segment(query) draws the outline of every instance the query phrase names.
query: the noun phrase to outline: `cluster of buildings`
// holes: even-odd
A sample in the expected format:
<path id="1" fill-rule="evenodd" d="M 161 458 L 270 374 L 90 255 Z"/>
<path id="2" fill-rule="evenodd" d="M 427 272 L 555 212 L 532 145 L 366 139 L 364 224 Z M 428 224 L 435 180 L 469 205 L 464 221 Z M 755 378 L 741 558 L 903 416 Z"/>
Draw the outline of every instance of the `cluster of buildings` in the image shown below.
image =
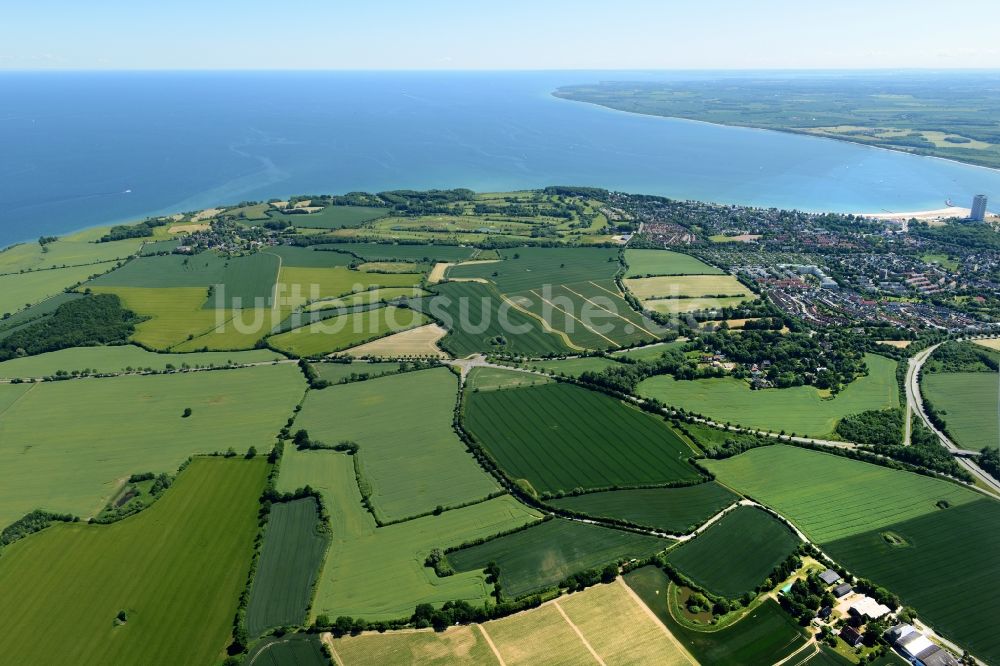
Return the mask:
<path id="1" fill-rule="evenodd" d="M 959 666 L 959 663 L 951 653 L 933 642 L 909 624 L 899 624 L 890 629 L 886 635 L 886 639 L 906 658 L 916 666 Z"/>

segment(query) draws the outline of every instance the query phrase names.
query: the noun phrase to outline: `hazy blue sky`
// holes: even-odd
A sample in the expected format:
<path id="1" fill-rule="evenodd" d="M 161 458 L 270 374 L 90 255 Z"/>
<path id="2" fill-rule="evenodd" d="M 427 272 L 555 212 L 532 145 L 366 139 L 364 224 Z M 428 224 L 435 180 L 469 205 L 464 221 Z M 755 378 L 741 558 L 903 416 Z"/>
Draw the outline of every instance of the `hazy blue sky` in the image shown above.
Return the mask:
<path id="1" fill-rule="evenodd" d="M 357 69 L 477 69 L 900 68 L 1000 67 L 1000 42 L 990 35 L 1000 23 L 1000 3 L 995 0 L 908 1 L 892 0 L 701 0 L 689 3 L 666 0 L 510 0 L 487 3 L 451 0 L 391 0 L 360 2 L 336 0 L 10 0 L 0 14 L 0 69 L 69 68 L 267 69 L 272 68 Z"/>

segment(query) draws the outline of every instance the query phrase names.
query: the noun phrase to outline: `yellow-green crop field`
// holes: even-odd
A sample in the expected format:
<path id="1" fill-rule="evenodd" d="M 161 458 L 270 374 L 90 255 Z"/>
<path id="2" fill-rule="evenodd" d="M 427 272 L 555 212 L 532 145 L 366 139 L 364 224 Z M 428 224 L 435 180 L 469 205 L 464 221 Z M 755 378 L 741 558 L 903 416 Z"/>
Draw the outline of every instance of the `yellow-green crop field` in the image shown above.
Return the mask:
<path id="1" fill-rule="evenodd" d="M 428 323 L 429 319 L 416 310 L 389 306 L 356 313 L 341 315 L 310 324 L 269 338 L 270 344 L 275 348 L 297 356 L 315 356 L 341 351 L 389 334 L 414 328 Z"/>

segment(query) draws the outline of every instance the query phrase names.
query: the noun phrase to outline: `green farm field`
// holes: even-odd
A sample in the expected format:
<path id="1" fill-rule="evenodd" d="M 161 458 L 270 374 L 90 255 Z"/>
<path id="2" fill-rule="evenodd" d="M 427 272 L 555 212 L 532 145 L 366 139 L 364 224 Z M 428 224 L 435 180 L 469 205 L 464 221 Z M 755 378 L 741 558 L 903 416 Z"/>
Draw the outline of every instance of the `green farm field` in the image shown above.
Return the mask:
<path id="1" fill-rule="evenodd" d="M 703 465 L 716 475 L 719 482 L 777 511 L 789 519 L 813 541 L 823 544 L 939 511 L 935 503 L 944 500 L 953 507 L 977 501 L 982 495 L 951 482 L 853 460 L 841 456 L 784 445 L 773 445 L 755 449 L 725 460 L 705 460 Z"/>
<path id="2" fill-rule="evenodd" d="M 870 373 L 853 381 L 837 396 L 827 399 L 817 389 L 807 386 L 752 391 L 746 382 L 728 377 L 687 381 L 679 381 L 668 375 L 661 375 L 642 381 L 637 388 L 638 395 L 655 398 L 669 405 L 705 415 L 717 421 L 734 423 L 742 426 L 776 432 L 781 430 L 807 436 L 820 437 L 831 436 L 839 420 L 844 416 L 868 410 L 899 407 L 899 398 L 895 375 L 896 361 L 873 354 L 866 354 L 865 359 Z"/>
<path id="3" fill-rule="evenodd" d="M 750 299 L 754 297 L 753 293 L 733 276 L 729 275 L 676 275 L 670 276 L 639 278 L 631 278 L 624 281 L 626 288 L 637 298 L 643 301 L 653 301 L 666 298 L 687 297 L 701 298 L 718 296 L 729 297 L 743 297 Z"/>
<path id="4" fill-rule="evenodd" d="M 259 636 L 269 628 L 304 624 L 312 596 L 313 586 L 325 557 L 329 537 L 321 527 L 315 499 L 310 497 L 283 503 L 276 503 L 271 506 L 262 549 L 258 562 L 246 612 L 246 628 L 251 637 Z"/>
<path id="5" fill-rule="evenodd" d="M 684 341 L 673 341 L 675 342 L 660 343 L 633 348 L 619 351 L 612 354 L 613 359 L 623 357 L 635 360 L 652 360 L 660 358 L 662 354 L 671 349 L 677 349 L 684 345 Z"/>
<path id="6" fill-rule="evenodd" d="M 55 268 L 72 267 L 125 259 L 135 254 L 142 242 L 139 238 L 105 243 L 92 242 L 106 231 L 108 228 L 95 228 L 60 238 L 56 241 L 42 246 L 36 242 L 23 243 L 0 250 L 0 275 L 25 271 L 35 271 Z"/>
<path id="7" fill-rule="evenodd" d="M 97 513 L 131 474 L 150 472 L 174 472 L 189 455 L 226 450 L 230 445 L 266 451 L 306 390 L 302 373 L 292 364 L 155 376 L 133 376 L 0 386 L 0 525 L 6 526 L 36 508 L 88 517 Z M 182 412 L 189 407 L 194 411 L 190 417 L 182 419 Z M 58 405 L 59 418 L 53 418 L 53 405 Z"/>
<path id="8" fill-rule="evenodd" d="M 406 287 L 411 289 L 419 285 L 423 275 L 418 273 L 370 273 L 350 269 L 344 266 L 324 267 L 298 267 L 290 266 L 281 268 L 277 290 L 280 304 L 288 306 L 299 306 L 309 302 L 340 297 L 355 293 L 365 292 L 379 287 L 388 288 Z M 332 254 L 316 252 L 321 255 Z"/>
<path id="9" fill-rule="evenodd" d="M 696 479 L 700 475 L 686 460 L 695 453 L 663 420 L 601 394 L 567 384 L 556 383 L 537 387 L 469 394 L 464 409 L 464 426 L 499 463 L 507 475 L 539 493 L 567 491 L 577 488 L 605 488 Z"/>
<path id="10" fill-rule="evenodd" d="M 295 633 L 282 635 L 281 637 L 271 636 L 252 648 L 244 661 L 255 666 L 330 666 L 330 659 L 322 652 L 320 635 Z"/>
<path id="11" fill-rule="evenodd" d="M 877 582 L 899 595 L 906 605 L 914 607 L 923 620 L 938 632 L 961 645 L 989 663 L 1000 662 L 1000 643 L 992 617 L 1000 590 L 1000 566 L 995 555 L 1000 549 L 1000 532 L 995 528 L 1000 522 L 1000 502 L 985 498 L 929 513 L 824 544 L 825 552 L 854 572 Z M 891 533 L 897 545 L 890 544 L 883 535 Z M 913 576 L 914 571 L 922 572 L 920 576 Z"/>
<path id="12" fill-rule="evenodd" d="M 60 370 L 68 372 L 89 370 L 93 373 L 117 373 L 143 369 L 166 370 L 168 365 L 176 368 L 224 366 L 231 364 L 253 364 L 285 359 L 281 354 L 268 350 L 256 350 L 236 352 L 208 352 L 184 354 L 172 354 L 154 353 L 133 345 L 73 348 L 28 357 L 11 359 L 0 363 L 0 378 L 38 378 L 53 375 Z"/>
<path id="13" fill-rule="evenodd" d="M 411 309 L 389 305 L 361 312 L 336 316 L 270 337 L 268 342 L 275 348 L 295 356 L 318 356 L 344 350 L 393 333 L 417 327 L 426 324 L 429 320 L 419 312 Z"/>
<path id="14" fill-rule="evenodd" d="M 328 206 L 319 211 L 307 214 L 286 214 L 273 210 L 267 213 L 272 220 L 280 220 L 289 222 L 297 227 L 312 229 L 336 229 L 348 227 L 357 227 L 386 215 L 388 209 L 360 206 Z"/>
<path id="15" fill-rule="evenodd" d="M 414 287 L 388 287 L 366 290 L 334 299 L 316 301 L 304 307 L 308 311 L 312 311 L 333 308 L 341 308 L 372 304 L 379 302 L 388 302 L 404 298 L 417 298 L 430 295 L 427 291 Z"/>
<path id="16" fill-rule="evenodd" d="M 379 528 L 369 512 L 363 508 L 351 456 L 329 451 L 299 451 L 287 446 L 283 459 L 278 489 L 286 492 L 308 484 L 321 492 L 331 515 L 332 542 L 319 579 L 311 615 L 327 614 L 333 617 L 344 615 L 372 620 L 386 620 L 411 616 L 418 603 L 441 604 L 449 600 L 463 599 L 475 605 L 483 604 L 490 591 L 481 572 L 477 571 L 440 578 L 423 563 L 432 549 L 455 547 L 474 539 L 488 537 L 539 520 L 540 514 L 506 495 L 463 508 Z"/>
<path id="17" fill-rule="evenodd" d="M 736 500 L 738 496 L 712 481 L 696 485 L 674 488 L 654 488 L 610 491 L 591 493 L 550 501 L 553 506 L 598 518 L 618 519 L 649 528 L 677 534 L 689 532 Z"/>
<path id="18" fill-rule="evenodd" d="M 161 499 L 139 514 L 110 525 L 57 524 L 8 547 L 0 561 L 0 619 L 6 629 L 0 633 L 0 650 L 4 661 L 12 664 L 77 663 L 207 664 L 222 661 L 231 636 L 232 620 L 247 576 L 257 524 L 258 498 L 263 490 L 268 467 L 261 456 L 253 461 L 196 458 Z M 59 639 L 41 640 L 38 631 L 41 626 L 59 626 Z M 120 610 L 127 611 L 127 622 L 117 627 L 114 619 Z"/>
<path id="19" fill-rule="evenodd" d="M 800 541 L 789 528 L 767 512 L 755 507 L 740 506 L 709 527 L 706 531 L 668 553 L 667 560 L 681 572 L 700 586 L 715 594 L 733 599 L 753 590 L 764 581 L 777 565 L 795 551 Z M 734 559 L 733 552 L 741 555 Z"/>
<path id="20" fill-rule="evenodd" d="M 990 614 L 987 610 L 1000 592 L 1000 567 L 991 555 L 997 547 L 997 531 L 991 527 L 1000 516 L 1000 503 L 951 482 L 886 468 L 825 453 L 778 445 L 755 449 L 726 460 L 705 462 L 720 482 L 779 511 L 853 573 L 871 579 L 898 594 L 905 604 L 915 607 L 918 614 L 947 637 L 989 659 L 1000 658 L 1000 644 L 985 618 Z M 960 597 L 946 592 L 961 588 Z M 912 576 L 915 570 L 923 572 L 919 577 Z"/>
<path id="21" fill-rule="evenodd" d="M 958 373 L 938 373 L 924 374 L 921 378 L 921 392 L 943 416 L 949 433 L 959 447 L 977 451 L 987 447 L 997 448 L 1000 444 L 1000 374 L 988 372 L 962 372 Z"/>
<path id="22" fill-rule="evenodd" d="M 382 521 L 396 520 L 431 511 L 440 504 L 447 507 L 483 498 L 500 488 L 495 480 L 481 469 L 452 428 L 453 415 L 458 389 L 458 378 L 447 368 L 442 367 L 374 379 L 310 392 L 295 425 L 307 429 L 312 438 L 331 444 L 346 440 L 354 441 L 361 447 L 357 455 L 364 475 L 371 488 L 371 500 Z"/>
<path id="23" fill-rule="evenodd" d="M 473 391 L 488 391 L 521 387 L 539 386 L 550 383 L 554 380 L 539 375 L 490 367 L 473 367 L 467 377 L 467 389 Z"/>
<path id="24" fill-rule="evenodd" d="M 471 258 L 481 251 L 472 248 L 455 245 L 368 243 L 345 243 L 325 244 L 317 247 L 323 250 L 335 250 L 339 252 L 348 253 L 368 261 L 389 260 L 422 261 L 441 261 L 445 262 L 460 261 Z"/>
<path id="25" fill-rule="evenodd" d="M 502 351 L 533 356 L 551 353 L 565 353 L 571 350 L 568 339 L 551 331 L 535 316 L 520 309 L 502 298 L 494 287 L 473 282 L 452 282 L 434 287 L 435 296 L 411 301 L 411 306 L 440 321 L 450 331 L 439 345 L 458 359 L 472 354 Z M 511 330 L 501 324 L 504 320 L 510 323 Z"/>
<path id="26" fill-rule="evenodd" d="M 663 550 L 672 544 L 672 540 L 556 518 L 521 531 L 449 553 L 447 557 L 456 570 L 463 572 L 481 571 L 491 562 L 496 562 L 500 569 L 500 580 L 504 595 L 514 598 L 555 586 L 572 574 L 606 565 L 622 559 L 643 558 Z"/>
<path id="27" fill-rule="evenodd" d="M 79 283 L 87 281 L 91 276 L 101 274 L 114 268 L 116 262 L 103 263 L 47 270 L 42 270 L 18 274 L 0 275 L 0 314 L 13 313 L 51 297 Z"/>
<path id="28" fill-rule="evenodd" d="M 670 275 L 722 275 L 723 271 L 692 256 L 667 250 L 627 249 L 625 253 L 625 261 L 628 266 L 628 270 L 625 277 L 659 276 Z"/>
<path id="29" fill-rule="evenodd" d="M 647 605 L 681 644 L 701 663 L 722 666 L 744 666 L 748 664 L 774 664 L 789 656 L 806 643 L 806 638 L 791 616 L 770 598 L 735 623 L 718 630 L 697 630 L 682 624 L 673 617 L 667 603 L 667 597 L 674 589 L 666 574 L 654 566 L 645 566 L 624 575 L 625 581 Z"/>
<path id="30" fill-rule="evenodd" d="M 334 383 L 338 383 L 344 380 L 350 380 L 354 376 L 360 377 L 366 375 L 371 378 L 397 373 L 401 365 L 397 362 L 360 362 L 356 361 L 351 363 L 312 363 L 314 368 L 321 378 Z"/>
<path id="31" fill-rule="evenodd" d="M 578 377 L 585 372 L 594 372 L 598 373 L 611 366 L 619 365 L 617 362 L 603 357 L 582 357 L 576 358 L 549 360 L 534 360 L 523 363 L 523 367 L 534 370 L 573 377 Z"/>

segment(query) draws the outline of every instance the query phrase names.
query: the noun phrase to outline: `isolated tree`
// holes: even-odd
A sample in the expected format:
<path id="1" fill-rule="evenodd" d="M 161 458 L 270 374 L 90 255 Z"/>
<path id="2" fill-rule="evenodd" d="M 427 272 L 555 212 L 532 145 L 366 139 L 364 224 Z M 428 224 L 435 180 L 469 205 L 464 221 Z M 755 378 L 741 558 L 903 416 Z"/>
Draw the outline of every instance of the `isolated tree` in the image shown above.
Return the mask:
<path id="1" fill-rule="evenodd" d="M 193 412 L 192 413 L 192 408 L 188 407 L 186 407 L 183 412 L 182 414 L 182 418 L 187 418 L 191 416 Z"/>

